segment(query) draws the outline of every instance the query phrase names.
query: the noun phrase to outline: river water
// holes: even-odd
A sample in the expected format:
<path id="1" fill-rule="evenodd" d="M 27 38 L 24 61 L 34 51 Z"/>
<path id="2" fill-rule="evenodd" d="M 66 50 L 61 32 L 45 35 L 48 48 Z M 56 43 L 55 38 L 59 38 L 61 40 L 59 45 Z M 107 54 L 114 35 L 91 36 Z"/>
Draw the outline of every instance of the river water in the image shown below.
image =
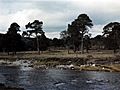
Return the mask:
<path id="1" fill-rule="evenodd" d="M 9 86 L 13 86 L 26 88 L 24 89 L 27 90 L 120 90 L 120 73 L 107 72 L 103 72 L 87 71 L 80 71 L 70 70 L 52 69 L 22 69 L 18 67 L 2 66 L 0 66 L 0 83 L 4 83 Z"/>

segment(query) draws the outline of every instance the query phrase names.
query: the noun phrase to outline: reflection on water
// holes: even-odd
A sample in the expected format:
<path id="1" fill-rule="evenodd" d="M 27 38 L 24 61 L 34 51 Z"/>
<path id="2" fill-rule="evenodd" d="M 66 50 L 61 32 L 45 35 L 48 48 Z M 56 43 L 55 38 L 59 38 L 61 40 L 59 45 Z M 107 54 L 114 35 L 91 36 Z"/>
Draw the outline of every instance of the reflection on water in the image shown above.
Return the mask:
<path id="1" fill-rule="evenodd" d="M 119 90 L 120 86 L 120 73 L 101 72 L 94 72 L 90 71 L 88 72 L 84 72 L 69 70 L 51 69 L 46 69 L 48 70 L 42 69 L 28 69 L 24 70 L 19 67 L 12 67 L 4 66 L 0 66 L 0 83 L 4 83 L 9 86 L 17 86 L 25 88 L 25 90 Z"/>

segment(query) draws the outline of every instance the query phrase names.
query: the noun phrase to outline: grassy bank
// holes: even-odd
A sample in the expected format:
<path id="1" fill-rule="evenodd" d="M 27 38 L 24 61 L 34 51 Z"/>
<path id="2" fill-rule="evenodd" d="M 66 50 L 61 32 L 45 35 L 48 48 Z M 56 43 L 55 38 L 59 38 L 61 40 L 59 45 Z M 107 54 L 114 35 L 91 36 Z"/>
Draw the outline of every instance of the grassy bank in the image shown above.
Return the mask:
<path id="1" fill-rule="evenodd" d="M 89 66 L 81 66 L 80 69 L 82 71 L 100 71 L 113 72 L 120 72 L 120 64 L 114 64 L 110 65 L 103 65 Z"/>
<path id="2" fill-rule="evenodd" d="M 18 52 L 17 55 L 12 55 L 12 54 L 8 56 L 6 53 L 0 53 L 0 59 L 3 60 L 8 60 L 12 61 L 19 60 L 31 60 L 34 67 L 42 67 L 40 66 L 49 67 L 56 67 L 62 65 L 73 65 L 73 66 L 69 68 L 75 69 L 91 71 L 108 71 L 112 72 L 113 71 L 118 71 L 116 72 L 120 71 L 120 55 L 118 54 L 114 54 L 110 51 L 103 51 L 99 52 L 95 51 L 90 51 L 89 53 L 81 54 L 79 53 L 81 52 L 73 53 L 74 52 L 70 51 L 69 55 L 66 50 L 57 50 L 55 51 L 45 51 L 40 54 L 41 55 L 36 54 L 38 53 L 33 51 L 25 52 Z"/>

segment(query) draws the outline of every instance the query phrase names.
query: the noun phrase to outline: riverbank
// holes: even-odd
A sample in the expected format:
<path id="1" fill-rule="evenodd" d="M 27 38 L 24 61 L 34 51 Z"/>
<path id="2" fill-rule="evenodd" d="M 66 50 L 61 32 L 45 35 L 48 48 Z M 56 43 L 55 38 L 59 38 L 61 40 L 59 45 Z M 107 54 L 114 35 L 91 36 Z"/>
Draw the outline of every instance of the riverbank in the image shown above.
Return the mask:
<path id="1" fill-rule="evenodd" d="M 0 64 L 3 65 L 7 64 L 12 66 L 14 64 L 12 63 L 19 65 L 19 63 L 21 63 L 21 66 L 24 63 L 28 63 L 27 67 L 38 68 L 44 68 L 44 69 L 48 68 L 52 68 L 67 69 L 71 69 L 85 71 L 101 71 L 116 72 L 120 72 L 120 55 L 118 54 L 114 54 L 110 52 L 93 52 L 84 54 L 76 53 L 72 53 L 68 54 L 67 51 L 59 50 L 55 51 L 46 51 L 38 55 L 37 52 L 20 52 L 16 54 L 18 55 L 9 55 L 9 56 L 3 53 L 0 54 Z M 23 60 L 25 61 L 23 63 L 17 61 Z M 16 62 L 18 63 L 13 63 Z"/>

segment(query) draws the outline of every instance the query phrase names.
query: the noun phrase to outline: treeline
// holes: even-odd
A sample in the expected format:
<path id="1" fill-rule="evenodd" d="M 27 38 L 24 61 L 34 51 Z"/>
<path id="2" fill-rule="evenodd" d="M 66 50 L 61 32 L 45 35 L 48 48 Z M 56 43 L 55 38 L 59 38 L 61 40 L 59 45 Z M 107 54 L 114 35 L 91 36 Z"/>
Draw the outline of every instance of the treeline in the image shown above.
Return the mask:
<path id="1" fill-rule="evenodd" d="M 40 51 L 44 51 L 49 49 L 49 47 L 53 47 L 54 48 L 58 47 L 62 47 L 63 44 L 61 40 L 56 38 L 52 39 L 50 39 L 45 36 L 45 32 L 42 29 L 43 22 L 38 20 L 34 20 L 34 21 L 25 25 L 26 29 L 26 31 L 23 31 L 21 36 L 19 33 L 21 31 L 20 28 L 20 27 L 16 22 L 12 23 L 8 29 L 7 33 L 6 34 L 2 34 L 1 32 L 0 37 L 0 52 L 7 52 L 9 55 L 11 51 L 13 53 L 11 54 L 16 54 L 17 51 L 38 51 L 39 55 L 40 53 Z"/>
<path id="2" fill-rule="evenodd" d="M 105 26 L 104 25 L 103 31 L 103 35 L 97 35 L 96 37 L 92 38 L 91 37 L 91 33 L 89 33 L 90 27 L 91 29 L 93 25 L 92 21 L 87 14 L 80 14 L 75 20 L 70 23 L 72 24 L 68 24 L 68 26 L 67 30 L 65 30 L 60 33 L 61 37 L 61 38 L 64 42 L 64 45 L 68 48 L 68 52 L 69 54 L 69 49 L 73 49 L 74 51 L 75 52 L 81 50 L 81 53 L 84 53 L 84 50 L 85 48 L 87 53 L 89 49 L 94 50 L 92 49 L 96 50 L 106 50 L 104 49 L 110 50 L 114 50 L 114 54 L 115 53 L 118 51 L 116 50 L 120 48 L 120 23 L 118 22 L 111 22 Z"/>
<path id="3" fill-rule="evenodd" d="M 86 50 L 87 54 L 89 51 L 90 50 L 106 50 L 104 49 L 110 50 L 114 50 L 114 52 L 115 54 L 118 48 L 119 50 L 120 46 L 120 23 L 118 22 L 112 22 L 103 27 L 103 35 L 97 35 L 96 37 L 92 38 L 91 39 L 91 34 L 89 33 L 90 27 L 91 29 L 93 25 L 92 21 L 87 14 L 80 14 L 75 20 L 70 23 L 72 24 L 68 24 L 67 30 L 62 31 L 60 34 L 60 39 L 54 38 L 55 39 L 50 39 L 46 37 L 42 27 L 43 23 L 44 22 L 37 20 L 32 21 L 34 22 L 29 22 L 29 23 L 25 25 L 26 29 L 26 31 L 23 31 L 21 36 L 19 33 L 20 31 L 20 26 L 15 22 L 10 25 L 6 34 L 0 34 L 0 51 L 3 52 L 7 52 L 9 55 L 9 52 L 13 52 L 13 54 L 16 54 L 17 51 L 35 51 L 37 50 L 40 55 L 40 51 L 42 51 L 54 49 L 67 49 L 69 54 L 69 50 L 73 50 L 74 52 L 79 51 L 81 51 L 82 54 Z"/>

